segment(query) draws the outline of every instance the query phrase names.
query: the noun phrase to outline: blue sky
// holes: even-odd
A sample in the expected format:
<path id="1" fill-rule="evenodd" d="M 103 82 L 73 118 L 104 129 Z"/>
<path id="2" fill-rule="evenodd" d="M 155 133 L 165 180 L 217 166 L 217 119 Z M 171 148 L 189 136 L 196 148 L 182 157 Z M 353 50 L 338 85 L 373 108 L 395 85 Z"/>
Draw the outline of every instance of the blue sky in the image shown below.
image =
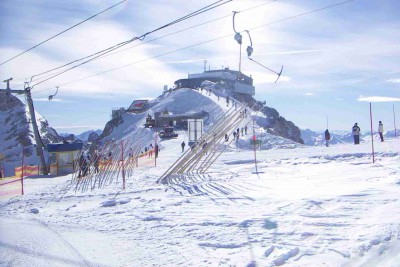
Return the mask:
<path id="1" fill-rule="evenodd" d="M 275 76 L 248 60 L 243 52 L 242 65 L 242 71 L 254 78 L 257 100 L 266 100 L 268 106 L 275 108 L 283 116 L 303 129 L 308 128 L 315 130 L 325 129 L 327 116 L 331 130 L 348 130 L 357 121 L 363 130 L 369 129 L 369 102 L 373 102 L 374 128 L 381 119 L 387 131 L 393 129 L 393 104 L 396 112 L 398 129 L 400 113 L 400 2 L 393 0 L 357 0 L 329 9 L 276 23 L 270 23 L 333 4 L 342 0 L 297 0 L 277 1 L 268 4 L 269 0 L 234 0 L 228 4 L 146 37 L 147 41 L 222 17 L 228 17 L 147 43 L 138 41 L 127 46 L 127 50 L 92 62 L 42 84 L 35 86 L 32 90 L 36 110 L 43 115 L 58 132 L 80 133 L 89 129 L 102 129 L 110 117 L 112 108 L 128 107 L 133 99 L 154 98 L 161 94 L 164 85 L 172 86 L 175 80 L 187 77 L 188 73 L 202 72 L 205 58 L 212 69 L 228 66 L 232 69 L 237 69 L 239 47 L 233 39 L 231 12 L 249 9 L 236 15 L 236 27 L 237 31 L 250 30 L 254 49 L 253 58 L 261 63 L 277 70 L 283 65 L 284 71 L 281 80 L 274 84 Z M 145 33 L 213 2 L 209 1 L 185 1 L 148 0 L 144 1 L 129 1 L 81 25 L 0 67 L 0 76 L 2 80 L 13 77 L 12 86 L 20 86 L 28 77 Z M 1 0 L 0 5 L 0 58 L 1 62 L 119 1 L 100 0 L 73 0 L 69 1 L 53 0 Z M 155 56 L 227 35 L 231 36 L 159 57 Z M 48 94 L 53 94 L 60 84 L 60 91 L 53 101 L 47 101 Z M 101 75 L 91 76 L 97 73 L 129 64 L 131 65 Z M 245 34 L 243 51 L 249 43 Z"/>

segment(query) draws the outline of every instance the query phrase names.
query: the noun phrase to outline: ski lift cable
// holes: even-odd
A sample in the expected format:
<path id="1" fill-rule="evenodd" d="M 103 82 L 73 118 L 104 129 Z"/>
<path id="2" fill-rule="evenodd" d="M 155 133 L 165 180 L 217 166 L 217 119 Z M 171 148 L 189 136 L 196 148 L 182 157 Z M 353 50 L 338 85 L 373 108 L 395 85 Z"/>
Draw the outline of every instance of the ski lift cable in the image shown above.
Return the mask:
<path id="1" fill-rule="evenodd" d="M 184 50 L 222 39 L 226 38 L 231 37 L 231 33 L 227 35 L 223 36 L 212 39 L 199 43 L 178 49 L 161 54 L 145 59 L 120 66 L 94 74 L 78 79 L 60 85 L 58 86 L 63 86 L 94 77 L 100 75 L 113 71 L 130 66 L 136 64 L 140 63 L 156 58 Z M 320 11 L 324 10 L 351 2 L 356 0 L 349 0 L 343 2 L 337 3 L 332 5 L 317 9 L 302 13 L 289 17 L 279 20 L 271 22 L 251 28 L 249 30 L 255 30 L 281 22 L 307 15 Z M 53 88 L 49 88 L 37 91 L 31 93 L 34 94 L 50 90 Z"/>
<path id="2" fill-rule="evenodd" d="M 33 75 L 31 78 L 31 83 L 34 77 L 40 76 L 45 74 L 50 73 L 58 69 L 60 69 L 72 64 L 83 60 L 88 59 L 88 60 L 76 66 L 77 67 L 107 55 L 111 52 L 120 48 L 134 41 L 138 40 L 143 41 L 147 35 L 167 27 L 194 16 L 200 14 L 217 7 L 228 2 L 226 2 L 210 8 L 205 9 L 205 8 L 200 9 L 201 11 L 192 12 L 192 13 L 175 21 L 161 27 L 150 32 L 148 32 L 139 37 L 135 37 L 129 40 L 97 52 L 88 56 L 75 60 L 63 65 L 41 73 Z M 55 77 L 65 72 L 61 71 L 55 74 L 51 74 L 47 77 Z M 67 71 L 73 69 L 73 68 L 65 70 Z M 227 1 L 225 0 L 221 0 L 217 2 L 223 1 Z M 196 12 L 198 14 L 191 15 Z M 229 2 L 234 0 L 228 0 Z M 47 79 L 45 77 L 42 79 Z"/>
<path id="3" fill-rule="evenodd" d="M 1 63 L 0 62 L 0 66 L 22 55 L 45 43 L 70 30 L 99 15 L 127 1 L 128 0 L 123 0 L 105 9 L 78 23 L 64 30 L 49 38 L 30 48 L 20 53 L 5 61 Z"/>
<path id="4" fill-rule="evenodd" d="M 181 30 L 152 39 L 132 46 L 124 49 L 113 52 L 114 51 L 108 51 L 110 52 L 97 58 L 92 60 L 93 61 L 117 54 L 136 47 L 164 38 L 195 28 L 200 26 L 220 20 L 228 17 L 232 17 L 231 16 L 230 14 L 224 16 L 195 25 Z M 264 3 L 239 11 L 237 12 L 243 13 L 259 7 L 264 6 L 280 0 L 271 0 L 271 1 Z M 14 89 L 23 86 L 23 84 L 19 84 L 11 88 Z M 65 65 L 62 66 L 58 68 L 61 68 L 67 66 Z M 116 50 L 120 48 L 119 46 L 118 48 L 114 50 Z M 45 76 L 45 77 L 49 77 L 50 75 L 49 76 Z M 40 74 L 44 74 L 46 73 L 42 73 Z M 75 61 L 76 62 L 79 60 Z"/>
<path id="5" fill-rule="evenodd" d="M 251 37 L 249 30 L 245 30 L 247 33 L 250 40 L 250 46 L 247 47 L 247 49 L 248 59 L 259 65 L 272 72 L 278 75 L 277 79 L 275 80 L 275 84 L 278 81 L 281 75 L 283 70 L 283 65 L 279 73 L 269 68 L 258 62 L 250 57 L 253 51 L 253 45 Z"/>
<path id="6" fill-rule="evenodd" d="M 100 57 L 100 59 L 103 58 L 120 53 L 127 50 L 155 41 L 170 36 L 189 30 L 197 27 L 205 25 L 209 23 L 213 22 L 229 17 L 231 17 L 231 15 L 226 15 L 221 17 L 198 24 L 178 31 L 168 34 L 149 40 L 121 50 Z M 257 8 L 280 0 L 273 0 L 266 3 L 260 4 L 237 12 L 245 12 Z"/>
<path id="7" fill-rule="evenodd" d="M 220 0 L 200 9 L 185 16 L 171 22 L 167 24 L 156 29 L 146 33 L 138 37 L 135 37 L 127 41 L 118 44 L 93 54 L 77 60 L 75 60 L 60 67 L 55 68 L 42 73 L 38 74 L 32 76 L 31 81 L 35 77 L 61 68 L 72 64 L 85 59 L 89 58 L 91 58 L 87 60 L 81 63 L 67 69 L 48 78 L 41 81 L 35 83 L 32 87 L 42 83 L 58 76 L 77 67 L 87 63 L 107 53 L 127 44 L 137 40 L 144 40 L 146 36 L 155 32 L 193 17 L 228 3 L 234 0 Z M 90 57 L 96 56 L 93 58 Z"/>
<path id="8" fill-rule="evenodd" d="M 279 79 L 281 75 L 283 70 L 283 65 L 281 68 L 280 72 L 277 72 L 267 67 L 260 63 L 249 57 L 248 56 L 249 60 L 250 60 L 259 65 L 272 72 L 278 75 L 278 77 L 275 82 L 276 83 Z"/>

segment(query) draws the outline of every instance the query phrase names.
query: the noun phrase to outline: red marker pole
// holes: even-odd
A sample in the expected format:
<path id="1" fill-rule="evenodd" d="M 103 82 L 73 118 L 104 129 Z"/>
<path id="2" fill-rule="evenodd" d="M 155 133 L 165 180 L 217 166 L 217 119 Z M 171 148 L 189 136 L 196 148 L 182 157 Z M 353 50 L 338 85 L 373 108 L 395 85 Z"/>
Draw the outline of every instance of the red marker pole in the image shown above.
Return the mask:
<path id="1" fill-rule="evenodd" d="M 397 134 L 396 123 L 395 110 L 394 103 L 393 105 L 393 111 L 394 125 L 395 134 L 395 138 L 397 138 Z"/>
<path id="2" fill-rule="evenodd" d="M 373 163 L 375 162 L 374 157 L 374 144 L 373 133 L 372 118 L 372 105 L 370 101 L 370 116 L 371 132 L 372 148 L 372 155 Z"/>
<path id="3" fill-rule="evenodd" d="M 255 163 L 256 173 L 258 173 L 257 163 L 256 152 L 256 141 L 255 126 L 254 128 L 255 124 L 254 117 L 253 118 L 253 137 L 254 153 L 254 157 L 255 161 L 254 161 Z"/>
<path id="4" fill-rule="evenodd" d="M 123 186 L 123 190 L 125 190 L 125 176 L 124 161 L 124 148 L 123 141 L 121 141 L 121 156 L 122 166 L 122 170 Z"/>
<path id="5" fill-rule="evenodd" d="M 22 170 L 21 175 L 21 195 L 24 195 L 24 185 L 23 181 L 24 173 L 24 146 L 22 149 L 22 167 L 21 172 Z"/>
<path id="6" fill-rule="evenodd" d="M 155 145 L 153 149 L 154 153 L 155 166 L 157 166 L 157 161 L 158 151 L 155 150 L 158 150 L 157 136 L 155 132 L 154 137 L 154 141 Z"/>

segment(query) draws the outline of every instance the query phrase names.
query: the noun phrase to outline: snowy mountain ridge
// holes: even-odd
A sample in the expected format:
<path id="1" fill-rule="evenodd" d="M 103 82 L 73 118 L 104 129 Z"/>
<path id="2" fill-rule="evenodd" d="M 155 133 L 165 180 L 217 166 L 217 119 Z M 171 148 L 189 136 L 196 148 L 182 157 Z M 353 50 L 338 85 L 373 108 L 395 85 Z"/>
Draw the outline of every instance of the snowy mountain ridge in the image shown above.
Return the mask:
<path id="1" fill-rule="evenodd" d="M 215 123 L 217 119 L 225 113 L 233 105 L 232 98 L 229 105 L 226 104 L 226 96 L 219 85 L 217 91 L 214 83 L 208 82 L 203 90 L 195 90 L 187 88 L 182 88 L 171 92 L 167 92 L 155 99 L 149 101 L 148 109 L 139 114 L 130 113 L 126 113 L 119 117 L 113 119 L 107 123 L 100 138 L 104 142 L 111 139 L 119 140 L 131 136 L 141 136 L 146 135 L 149 141 L 153 140 L 155 131 L 159 131 L 161 129 L 154 129 L 144 128 L 145 119 L 148 114 L 153 115 L 157 112 L 162 112 L 167 111 L 171 114 L 188 114 L 202 112 L 206 112 L 208 115 L 204 122 L 205 131 Z M 253 114 L 254 115 L 258 138 L 262 140 L 262 149 L 268 149 L 282 147 L 298 147 L 302 142 L 300 135 L 300 130 L 292 123 L 279 116 L 276 110 L 274 116 L 268 114 L 272 109 L 265 107 L 260 111 Z M 246 138 L 239 140 L 238 145 L 241 149 L 251 149 L 250 142 L 250 132 Z M 257 105 L 261 104 L 252 98 L 251 100 L 245 99 L 245 104 Z M 290 137 L 297 141 L 288 139 Z M 213 92 L 209 95 L 210 90 Z M 282 136 L 288 136 L 288 138 Z"/>

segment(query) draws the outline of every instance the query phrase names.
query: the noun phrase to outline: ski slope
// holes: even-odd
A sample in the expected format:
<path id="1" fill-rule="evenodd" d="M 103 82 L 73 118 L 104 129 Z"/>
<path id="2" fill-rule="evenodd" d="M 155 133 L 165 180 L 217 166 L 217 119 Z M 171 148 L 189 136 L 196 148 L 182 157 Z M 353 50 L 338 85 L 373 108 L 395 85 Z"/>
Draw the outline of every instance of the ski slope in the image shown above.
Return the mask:
<path id="1" fill-rule="evenodd" d="M 0 265 L 9 266 L 217 266 L 245 266 L 253 262 L 258 266 L 399 266 L 400 256 L 400 139 L 390 139 L 383 143 L 375 143 L 376 161 L 373 165 L 370 153 L 372 143 L 366 142 L 357 146 L 345 144 L 328 147 L 305 147 L 283 148 L 257 151 L 258 173 L 255 173 L 254 151 L 233 147 L 219 158 L 206 175 L 189 177 L 179 185 L 165 186 L 154 183 L 162 174 L 181 154 L 180 143 L 187 138 L 182 130 L 177 139 L 162 141 L 162 148 L 156 167 L 138 167 L 127 180 L 126 190 L 122 190 L 121 179 L 99 189 L 75 193 L 70 182 L 71 176 L 48 178 L 25 179 L 25 196 L 0 200 L 0 233 L 1 237 Z"/>

